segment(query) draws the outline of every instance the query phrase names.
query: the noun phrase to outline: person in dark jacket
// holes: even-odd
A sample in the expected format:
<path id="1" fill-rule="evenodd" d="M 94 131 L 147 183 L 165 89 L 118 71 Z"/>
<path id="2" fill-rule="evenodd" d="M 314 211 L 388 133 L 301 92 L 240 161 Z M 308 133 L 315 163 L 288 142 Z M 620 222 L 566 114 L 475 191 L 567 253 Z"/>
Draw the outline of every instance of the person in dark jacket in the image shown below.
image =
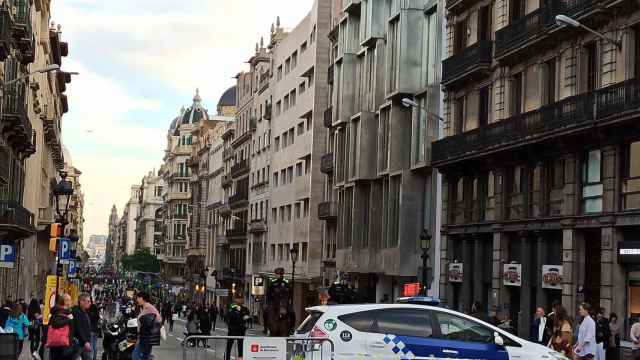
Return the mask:
<path id="1" fill-rule="evenodd" d="M 65 347 L 53 347 L 49 348 L 49 360 L 73 360 L 74 358 L 73 320 L 73 316 L 69 307 L 71 301 L 70 296 L 66 295 L 64 296 L 58 296 L 56 300 L 56 305 L 51 312 L 51 317 L 48 324 L 49 328 L 59 329 L 68 326 L 69 328 L 69 346 Z"/>
<path id="2" fill-rule="evenodd" d="M 208 336 L 212 335 L 211 334 L 211 321 L 209 317 L 208 311 L 204 308 L 202 308 L 199 314 L 199 324 L 201 335 Z M 203 346 L 208 347 L 207 341 L 204 338 L 201 342 Z"/>
<path id="3" fill-rule="evenodd" d="M 209 306 L 209 317 L 211 324 L 211 330 L 215 332 L 216 327 L 216 323 L 218 314 L 218 310 L 214 303 Z"/>
<path id="4" fill-rule="evenodd" d="M 91 304 L 87 312 L 89 316 L 91 324 L 91 334 L 92 360 L 97 360 L 97 339 L 100 331 L 99 327 L 100 317 L 100 311 L 92 299 Z"/>
<path id="5" fill-rule="evenodd" d="M 28 318 L 31 324 L 29 328 L 30 354 L 32 354 L 38 351 L 40 346 L 41 336 L 42 320 L 42 316 L 41 312 L 40 305 L 37 299 L 33 298 L 30 303 L 28 309 Z"/>
<path id="6" fill-rule="evenodd" d="M 148 293 L 142 292 L 137 294 L 136 302 L 141 308 L 140 314 L 138 318 L 139 330 L 138 342 L 136 344 L 133 355 L 133 360 L 148 360 L 152 351 L 152 347 L 160 345 L 160 340 L 161 316 L 158 310 L 150 302 L 150 297 Z"/>
<path id="7" fill-rule="evenodd" d="M 78 295 L 78 306 L 74 308 L 72 312 L 74 320 L 74 338 L 78 341 L 79 347 L 79 355 L 82 360 L 91 360 L 93 351 L 92 350 L 91 340 L 92 332 L 92 326 L 90 316 L 88 312 L 91 305 L 90 295 L 85 293 Z"/>
<path id="8" fill-rule="evenodd" d="M 246 322 L 250 317 L 250 312 L 244 305 L 244 300 L 241 295 L 237 295 L 235 301 L 231 306 L 226 316 L 228 327 L 228 336 L 245 336 L 246 332 Z M 227 342 L 225 356 L 225 360 L 230 360 L 231 356 L 231 352 L 234 342 L 237 342 L 237 349 L 238 359 L 243 357 L 243 339 L 229 339 Z"/>

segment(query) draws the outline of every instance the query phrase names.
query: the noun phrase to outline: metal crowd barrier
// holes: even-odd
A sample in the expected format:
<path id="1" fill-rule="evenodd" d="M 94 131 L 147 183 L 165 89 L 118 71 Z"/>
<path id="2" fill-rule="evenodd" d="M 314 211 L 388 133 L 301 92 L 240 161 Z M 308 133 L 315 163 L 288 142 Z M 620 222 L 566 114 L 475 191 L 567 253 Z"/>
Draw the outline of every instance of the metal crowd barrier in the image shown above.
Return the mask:
<path id="1" fill-rule="evenodd" d="M 183 360 L 224 360 L 228 340 L 242 340 L 244 344 L 248 341 L 250 349 L 254 346 L 260 347 L 264 343 L 268 343 L 272 341 L 284 340 L 286 343 L 286 351 L 283 353 L 278 353 L 271 356 L 263 354 L 256 355 L 255 359 L 290 360 L 334 360 L 334 353 L 335 349 L 333 341 L 327 338 L 301 338 L 287 337 L 287 338 L 248 336 L 214 336 L 192 335 L 186 337 L 181 343 L 182 348 Z M 238 359 L 238 351 L 239 341 L 234 341 L 231 350 L 231 354 L 230 359 Z M 254 359 L 250 350 L 248 354 L 245 350 L 243 356 L 244 360 L 249 360 Z"/>

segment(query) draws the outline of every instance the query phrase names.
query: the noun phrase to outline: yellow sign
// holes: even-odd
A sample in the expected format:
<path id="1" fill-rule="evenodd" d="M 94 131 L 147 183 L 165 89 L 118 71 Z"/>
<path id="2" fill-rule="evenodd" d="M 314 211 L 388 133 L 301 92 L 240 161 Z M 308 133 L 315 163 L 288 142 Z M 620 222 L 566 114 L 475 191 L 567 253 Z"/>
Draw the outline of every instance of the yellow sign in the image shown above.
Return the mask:
<path id="1" fill-rule="evenodd" d="M 78 288 L 77 284 L 69 283 L 66 287 L 65 293 L 70 295 L 71 297 L 72 302 L 72 306 L 76 306 L 77 305 L 78 295 Z"/>
<path id="2" fill-rule="evenodd" d="M 43 319 L 43 324 L 48 325 L 50 314 L 50 309 L 55 306 L 56 294 L 56 282 L 58 281 L 60 282 L 59 287 L 61 294 L 64 290 L 64 278 L 60 277 L 58 278 L 54 275 L 47 276 L 45 291 L 45 299 Z"/>

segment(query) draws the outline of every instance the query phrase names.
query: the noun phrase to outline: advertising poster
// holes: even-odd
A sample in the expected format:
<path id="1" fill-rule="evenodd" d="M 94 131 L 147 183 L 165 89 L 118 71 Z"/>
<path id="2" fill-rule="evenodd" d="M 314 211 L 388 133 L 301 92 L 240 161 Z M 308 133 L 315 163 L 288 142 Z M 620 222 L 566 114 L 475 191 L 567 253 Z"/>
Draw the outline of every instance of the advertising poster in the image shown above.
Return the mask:
<path id="1" fill-rule="evenodd" d="M 522 277 L 521 264 L 516 264 L 510 263 L 503 265 L 503 282 L 504 286 L 515 286 L 520 287 L 521 285 Z"/>
<path id="2" fill-rule="evenodd" d="M 560 290 L 562 289 L 563 267 L 562 265 L 542 265 L 542 288 Z"/>

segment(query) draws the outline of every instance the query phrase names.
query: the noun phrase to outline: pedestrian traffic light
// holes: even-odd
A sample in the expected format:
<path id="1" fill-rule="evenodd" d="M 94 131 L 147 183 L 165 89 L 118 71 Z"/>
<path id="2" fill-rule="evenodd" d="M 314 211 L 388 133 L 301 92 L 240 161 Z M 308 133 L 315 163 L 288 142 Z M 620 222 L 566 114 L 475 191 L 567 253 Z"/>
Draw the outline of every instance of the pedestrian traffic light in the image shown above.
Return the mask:
<path id="1" fill-rule="evenodd" d="M 58 240 L 62 235 L 62 225 L 59 223 L 53 223 L 52 225 L 51 223 L 50 236 L 50 241 L 49 248 L 51 252 L 57 252 L 57 248 Z"/>

